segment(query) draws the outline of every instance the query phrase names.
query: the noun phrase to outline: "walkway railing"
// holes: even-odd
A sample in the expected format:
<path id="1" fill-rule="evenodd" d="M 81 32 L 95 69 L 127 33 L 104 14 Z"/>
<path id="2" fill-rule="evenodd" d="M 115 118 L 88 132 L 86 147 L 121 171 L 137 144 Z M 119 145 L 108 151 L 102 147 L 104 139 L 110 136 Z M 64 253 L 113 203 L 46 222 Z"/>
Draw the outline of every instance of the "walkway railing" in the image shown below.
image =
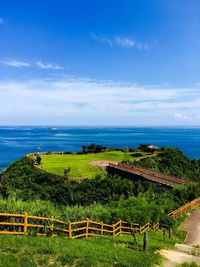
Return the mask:
<path id="1" fill-rule="evenodd" d="M 171 212 L 169 215 L 173 218 L 175 219 L 179 217 L 185 213 L 186 213 L 192 209 L 198 207 L 196 206 L 200 205 L 200 197 L 195 199 L 194 200 L 189 203 L 188 203 L 176 210 Z"/>
<path id="2" fill-rule="evenodd" d="M 188 185 L 193 183 L 193 182 L 173 176 L 168 176 L 161 173 L 156 172 L 149 170 L 145 168 L 138 167 L 129 165 L 124 163 L 120 163 L 116 164 L 109 163 L 108 168 L 110 167 L 111 168 L 117 170 L 121 170 L 121 171 L 137 175 L 149 180 L 170 186 L 175 187 L 173 186 L 182 185 Z"/>

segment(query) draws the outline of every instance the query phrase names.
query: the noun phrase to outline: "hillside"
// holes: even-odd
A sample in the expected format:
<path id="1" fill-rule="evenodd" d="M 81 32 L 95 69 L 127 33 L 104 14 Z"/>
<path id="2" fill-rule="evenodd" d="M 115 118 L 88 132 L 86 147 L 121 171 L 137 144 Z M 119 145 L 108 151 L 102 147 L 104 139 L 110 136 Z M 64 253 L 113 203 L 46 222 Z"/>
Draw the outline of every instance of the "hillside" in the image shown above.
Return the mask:
<path id="1" fill-rule="evenodd" d="M 53 202 L 57 206 L 68 206 L 73 207 L 78 205 L 82 207 L 77 214 L 81 214 L 84 220 L 87 214 L 100 220 L 105 219 L 111 223 L 120 219 L 138 221 L 142 221 L 150 218 L 155 221 L 165 213 L 170 211 L 199 196 L 200 194 L 200 187 L 198 184 L 170 189 L 154 183 L 146 181 L 135 181 L 131 179 L 114 176 L 101 177 L 97 176 L 92 179 L 85 179 L 81 182 L 71 181 L 62 177 L 47 173 L 34 168 L 32 162 L 26 158 L 24 158 L 10 165 L 6 171 L 1 174 L 1 182 L 0 192 L 3 198 L 14 197 L 15 200 L 32 201 L 41 200 Z M 194 163 L 186 158 L 181 152 L 175 153 L 177 149 L 170 149 L 170 153 L 165 153 L 165 151 L 157 156 L 141 160 L 133 163 L 147 166 L 146 162 L 152 162 L 161 166 L 160 162 L 168 162 L 168 165 L 163 167 L 164 171 L 173 168 L 173 163 L 180 173 L 184 166 L 183 157 L 192 167 Z M 194 175 L 193 167 L 187 170 Z M 177 160 L 175 163 L 173 156 L 172 154 L 176 155 Z M 101 209 L 98 205 L 102 205 Z"/>
<path id="2" fill-rule="evenodd" d="M 111 238 L 95 238 L 71 240 L 59 237 L 55 238 L 39 237 L 0 236 L 1 247 L 0 248 L 0 266 L 11 267 L 20 267 L 24 266 L 28 267 L 45 266 L 53 266 L 58 267 L 62 266 L 91 267 L 109 267 L 113 266 L 118 267 L 149 267 L 155 264 L 160 264 L 162 258 L 156 251 L 157 248 L 172 248 L 177 241 L 181 241 L 184 236 L 170 239 L 167 236 L 164 242 L 161 232 L 149 232 L 149 250 L 146 254 L 142 250 L 142 236 L 137 235 L 137 244 L 135 244 L 132 237 L 126 236 Z"/>
<path id="3" fill-rule="evenodd" d="M 148 157 L 136 162 L 132 162 L 132 164 L 143 167 L 148 168 L 168 175 L 172 175 L 182 178 L 180 177 L 185 178 L 195 181 L 200 181 L 200 162 L 199 158 L 198 160 L 192 159 L 194 160 L 190 160 L 177 148 L 163 148 L 161 153 L 160 153 L 154 157 Z"/>
<path id="4" fill-rule="evenodd" d="M 155 223 L 159 221 L 167 220 L 166 214 L 186 203 L 192 200 L 200 195 L 200 188 L 199 184 L 176 187 L 172 189 L 147 181 L 135 181 L 126 177 L 98 175 L 79 181 L 70 180 L 63 176 L 56 175 L 42 171 L 33 166 L 33 162 L 26 158 L 23 158 L 10 165 L 0 176 L 1 181 L 0 190 L 0 212 L 17 213 L 27 212 L 30 214 L 48 217 L 52 215 L 57 219 L 68 221 L 76 221 L 88 218 L 110 224 L 114 223 L 120 219 L 125 221 L 144 224 L 146 220 L 150 219 Z M 161 257 L 155 252 L 157 248 L 172 247 L 177 240 L 181 240 L 179 235 L 174 234 L 173 238 L 164 240 L 161 232 L 149 232 L 149 251 L 151 252 L 144 255 L 141 251 L 142 247 L 142 236 L 138 237 L 139 244 L 135 246 L 131 237 L 108 238 L 104 239 L 95 238 L 91 238 L 87 240 L 68 240 L 59 237 L 55 239 L 29 236 L 23 237 L 0 236 L 0 240 L 3 244 L 1 251 L 2 256 L 0 258 L 4 266 L 13 266 L 14 261 L 16 266 L 50 266 L 83 266 L 151 266 L 156 263 L 160 263 Z M 194 164 L 198 165 L 199 161 L 189 161 L 182 153 L 172 149 L 165 149 L 163 153 L 153 157 L 144 159 L 141 161 L 128 160 L 130 164 L 134 163 L 140 165 L 159 171 L 167 172 L 167 165 L 170 171 L 167 174 L 174 174 L 174 169 L 180 174 L 187 167 L 187 178 L 194 179 Z M 29 255 L 34 255 L 30 260 Z M 173 167 L 174 159 L 177 158 Z M 153 163 L 151 166 L 149 162 Z"/>

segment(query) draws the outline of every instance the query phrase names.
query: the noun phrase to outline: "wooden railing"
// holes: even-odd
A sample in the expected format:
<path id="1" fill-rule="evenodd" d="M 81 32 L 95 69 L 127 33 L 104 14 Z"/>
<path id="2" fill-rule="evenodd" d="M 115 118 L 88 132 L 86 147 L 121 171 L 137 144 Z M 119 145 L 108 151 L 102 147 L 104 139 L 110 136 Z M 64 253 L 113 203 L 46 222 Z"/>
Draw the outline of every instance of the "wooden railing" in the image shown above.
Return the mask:
<path id="1" fill-rule="evenodd" d="M 43 236 L 54 236 L 63 235 L 68 237 L 72 239 L 83 237 L 87 238 L 91 236 L 105 236 L 110 235 L 114 237 L 123 234 L 130 234 L 134 231 L 142 233 L 148 229 L 159 229 L 159 223 L 154 225 L 150 220 L 142 226 L 142 225 L 134 223 L 129 223 L 121 220 L 116 223 L 111 225 L 103 222 L 98 222 L 88 219 L 82 221 L 72 222 L 66 222 L 59 220 L 55 219 L 53 216 L 49 218 L 29 215 L 27 213 L 23 214 L 16 214 L 0 213 L 0 234 L 13 234 L 24 235 L 31 234 Z"/>
<path id="2" fill-rule="evenodd" d="M 109 167 L 116 170 L 119 170 L 137 175 L 149 180 L 170 186 L 175 187 L 173 186 L 182 185 L 188 185 L 193 183 L 193 182 L 188 180 L 177 178 L 179 177 L 172 176 L 168 176 L 161 173 L 149 170 L 145 168 L 138 167 L 129 165 L 124 163 L 120 163 L 116 164 L 109 163 L 108 167 L 106 168 L 110 168 Z"/>
<path id="3" fill-rule="evenodd" d="M 189 203 L 188 203 L 176 210 L 172 211 L 169 215 L 173 218 L 175 219 L 179 217 L 185 213 L 189 211 L 194 208 L 196 208 L 199 204 L 200 206 L 200 197 L 195 199 L 194 200 Z"/>
<path id="4" fill-rule="evenodd" d="M 28 213 L 20 214 L 0 213 L 0 234 L 25 235 L 30 234 L 42 236 L 58 236 L 60 235 L 68 237 L 72 239 L 83 237 L 87 238 L 92 236 L 101 237 L 110 235 L 114 237 L 124 234 L 129 236 L 134 231 L 140 233 L 142 233 L 150 229 L 159 229 L 159 222 L 155 224 L 150 220 L 143 225 L 135 223 L 129 223 L 121 220 L 114 224 L 107 224 L 103 222 L 98 222 L 88 219 L 82 221 L 72 222 L 65 222 L 61 220 L 57 220 L 52 216 L 49 218 L 29 215 Z M 169 215 L 170 216 L 175 219 L 194 208 L 200 205 L 200 197 L 171 212 Z"/>

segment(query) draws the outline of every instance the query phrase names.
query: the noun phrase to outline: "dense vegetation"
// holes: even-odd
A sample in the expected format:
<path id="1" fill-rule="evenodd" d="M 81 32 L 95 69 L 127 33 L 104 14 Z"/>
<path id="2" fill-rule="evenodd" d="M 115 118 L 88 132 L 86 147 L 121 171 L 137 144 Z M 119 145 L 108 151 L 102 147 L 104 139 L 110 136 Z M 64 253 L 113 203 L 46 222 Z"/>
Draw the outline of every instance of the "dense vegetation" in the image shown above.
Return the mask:
<path id="1" fill-rule="evenodd" d="M 2 183 L 0 192 L 3 198 L 14 198 L 16 204 L 10 205 L 8 200 L 6 209 L 5 202 L 1 201 L 1 207 L 6 211 L 21 212 L 26 211 L 28 206 L 20 211 L 17 200 L 21 200 L 24 207 L 23 201 L 28 201 L 29 211 L 32 212 L 30 202 L 42 200 L 48 203 L 40 206 L 45 208 L 42 213 L 33 210 L 34 214 L 44 215 L 48 216 L 55 213 L 58 206 L 62 212 L 59 212 L 59 217 L 65 217 L 71 220 L 78 220 L 86 217 L 90 217 L 96 220 L 103 220 L 109 223 L 112 223 L 120 219 L 142 223 L 146 220 L 150 218 L 155 222 L 165 214 L 200 195 L 200 185 L 193 185 L 185 187 L 179 187 L 172 189 L 153 183 L 146 181 L 134 181 L 133 179 L 123 178 L 116 176 L 111 176 L 105 177 L 97 176 L 93 179 L 86 179 L 80 182 L 71 181 L 67 180 L 63 177 L 57 176 L 35 169 L 30 160 L 25 158 L 12 164 L 1 176 Z M 160 158 L 167 161 L 169 168 L 174 168 L 168 163 L 171 158 L 171 148 L 163 152 L 164 158 L 160 155 L 143 160 L 141 164 L 146 164 L 149 160 L 158 163 L 163 164 Z M 183 155 L 177 151 L 177 162 L 181 161 Z"/>
<path id="2" fill-rule="evenodd" d="M 161 153 L 154 157 L 150 157 L 142 159 L 141 161 L 133 162 L 134 165 L 136 165 L 151 169 L 168 175 L 174 175 L 181 178 L 186 178 L 195 181 L 200 181 L 200 160 L 189 160 L 179 149 L 175 148 L 163 148 Z"/>
<path id="3" fill-rule="evenodd" d="M 107 150 L 107 147 L 105 146 L 92 143 L 93 144 L 87 145 L 83 145 L 82 148 L 82 154 L 92 153 L 96 153 L 103 152 Z"/>

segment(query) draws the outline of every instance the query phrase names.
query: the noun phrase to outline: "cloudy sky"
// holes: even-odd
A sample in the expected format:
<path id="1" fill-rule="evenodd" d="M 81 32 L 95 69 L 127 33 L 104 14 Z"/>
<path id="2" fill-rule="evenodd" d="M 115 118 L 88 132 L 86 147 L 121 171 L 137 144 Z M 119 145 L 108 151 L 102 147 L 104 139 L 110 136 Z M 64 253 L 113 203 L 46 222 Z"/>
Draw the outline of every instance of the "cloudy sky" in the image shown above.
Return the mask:
<path id="1" fill-rule="evenodd" d="M 0 125 L 196 125 L 200 124 L 200 0 L 195 0 L 94 0 L 53 0 L 49 1 L 41 0 L 1 0 L 0 8 Z"/>

